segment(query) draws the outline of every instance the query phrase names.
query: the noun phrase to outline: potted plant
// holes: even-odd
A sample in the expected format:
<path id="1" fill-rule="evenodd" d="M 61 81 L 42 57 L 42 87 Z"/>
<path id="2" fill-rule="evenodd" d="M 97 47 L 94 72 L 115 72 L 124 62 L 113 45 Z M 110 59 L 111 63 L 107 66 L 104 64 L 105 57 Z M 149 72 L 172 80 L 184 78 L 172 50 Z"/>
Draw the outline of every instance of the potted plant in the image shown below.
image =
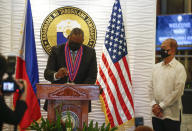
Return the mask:
<path id="1" fill-rule="evenodd" d="M 55 122 L 48 122 L 50 121 L 46 118 L 47 119 L 41 118 L 41 122 L 39 123 L 38 124 L 35 120 L 28 129 L 30 130 L 43 131 L 113 131 L 117 130 L 117 127 L 111 128 L 110 127 L 110 123 L 106 125 L 104 122 L 101 127 L 98 126 L 98 122 L 97 121 L 94 127 L 93 120 L 87 125 L 84 123 L 83 125 L 83 129 L 72 129 L 72 125 L 70 113 L 67 113 L 67 115 L 68 119 L 63 123 L 61 120 L 61 114 L 58 113 L 58 111 L 56 111 L 56 118 L 57 118 Z"/>

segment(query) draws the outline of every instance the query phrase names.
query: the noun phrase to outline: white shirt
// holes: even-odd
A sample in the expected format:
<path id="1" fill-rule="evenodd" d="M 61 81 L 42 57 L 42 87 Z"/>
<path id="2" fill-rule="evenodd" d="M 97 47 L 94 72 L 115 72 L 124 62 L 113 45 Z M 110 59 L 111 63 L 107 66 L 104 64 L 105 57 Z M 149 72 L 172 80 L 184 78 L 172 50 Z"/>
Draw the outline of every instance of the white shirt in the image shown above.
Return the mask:
<path id="1" fill-rule="evenodd" d="M 183 94 L 184 89 L 185 85 L 186 77 L 187 77 L 185 69 L 183 65 L 178 61 L 174 58 L 173 58 L 171 62 L 166 65 L 165 66 L 164 62 L 161 62 L 155 65 L 152 72 L 152 77 L 150 85 L 152 92 L 152 99 L 151 106 L 158 103 L 163 110 L 163 115 L 162 119 L 168 118 L 174 120 L 179 121 L 180 119 L 180 110 L 182 110 L 182 106 L 181 97 Z"/>

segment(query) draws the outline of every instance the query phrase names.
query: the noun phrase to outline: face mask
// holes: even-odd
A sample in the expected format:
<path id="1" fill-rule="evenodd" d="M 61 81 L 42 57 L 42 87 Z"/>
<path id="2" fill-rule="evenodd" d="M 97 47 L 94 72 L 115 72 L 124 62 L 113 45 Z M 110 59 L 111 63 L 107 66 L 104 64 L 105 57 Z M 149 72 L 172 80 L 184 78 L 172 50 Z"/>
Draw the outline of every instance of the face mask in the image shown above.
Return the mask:
<path id="1" fill-rule="evenodd" d="M 71 42 L 69 42 L 69 46 L 70 50 L 74 51 L 78 50 L 81 46 L 81 43 Z"/>
<path id="2" fill-rule="evenodd" d="M 171 55 L 168 54 L 168 50 L 162 49 L 160 50 L 161 58 L 165 59 L 163 58 L 165 58 Z"/>

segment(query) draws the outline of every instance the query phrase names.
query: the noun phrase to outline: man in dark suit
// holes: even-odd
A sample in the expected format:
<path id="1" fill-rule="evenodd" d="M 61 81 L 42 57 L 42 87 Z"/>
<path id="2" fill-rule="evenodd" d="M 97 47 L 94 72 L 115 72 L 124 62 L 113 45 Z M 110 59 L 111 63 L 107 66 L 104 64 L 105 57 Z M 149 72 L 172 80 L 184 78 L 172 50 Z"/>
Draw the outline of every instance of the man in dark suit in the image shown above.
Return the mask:
<path id="1" fill-rule="evenodd" d="M 44 72 L 44 75 L 45 79 L 53 83 L 63 84 L 68 82 L 76 84 L 94 84 L 96 80 L 97 74 L 97 70 L 96 53 L 94 49 L 89 47 L 82 44 L 84 40 L 84 33 L 81 29 L 77 28 L 74 28 L 68 37 L 68 41 L 66 43 L 56 47 L 53 47 L 50 56 L 49 56 L 46 68 Z M 47 101 L 44 106 L 44 109 L 47 110 Z"/>

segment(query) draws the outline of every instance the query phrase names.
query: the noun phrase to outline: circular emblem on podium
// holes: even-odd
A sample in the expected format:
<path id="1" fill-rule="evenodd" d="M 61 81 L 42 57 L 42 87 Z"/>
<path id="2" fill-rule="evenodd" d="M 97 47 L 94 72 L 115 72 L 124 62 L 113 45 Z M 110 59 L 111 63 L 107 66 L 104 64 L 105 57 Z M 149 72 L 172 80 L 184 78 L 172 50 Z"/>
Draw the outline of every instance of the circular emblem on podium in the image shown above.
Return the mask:
<path id="1" fill-rule="evenodd" d="M 68 121 L 68 112 L 69 114 L 71 119 L 72 127 L 73 129 L 77 129 L 79 126 L 79 124 L 80 122 L 78 117 L 77 114 L 73 113 L 75 112 L 69 111 L 66 111 L 62 112 L 62 120 L 65 124 L 66 121 Z"/>
<path id="2" fill-rule="evenodd" d="M 77 27 L 82 29 L 84 32 L 84 44 L 88 46 L 93 48 L 95 47 L 96 39 L 96 27 L 93 21 L 89 15 L 87 13 L 80 9 L 75 7 L 68 6 L 66 7 L 62 7 L 55 10 L 48 15 L 45 19 L 41 27 L 40 35 L 41 41 L 41 43 L 45 51 L 50 55 L 51 47 L 65 43 L 67 40 L 67 38 L 70 33 L 72 29 Z"/>

